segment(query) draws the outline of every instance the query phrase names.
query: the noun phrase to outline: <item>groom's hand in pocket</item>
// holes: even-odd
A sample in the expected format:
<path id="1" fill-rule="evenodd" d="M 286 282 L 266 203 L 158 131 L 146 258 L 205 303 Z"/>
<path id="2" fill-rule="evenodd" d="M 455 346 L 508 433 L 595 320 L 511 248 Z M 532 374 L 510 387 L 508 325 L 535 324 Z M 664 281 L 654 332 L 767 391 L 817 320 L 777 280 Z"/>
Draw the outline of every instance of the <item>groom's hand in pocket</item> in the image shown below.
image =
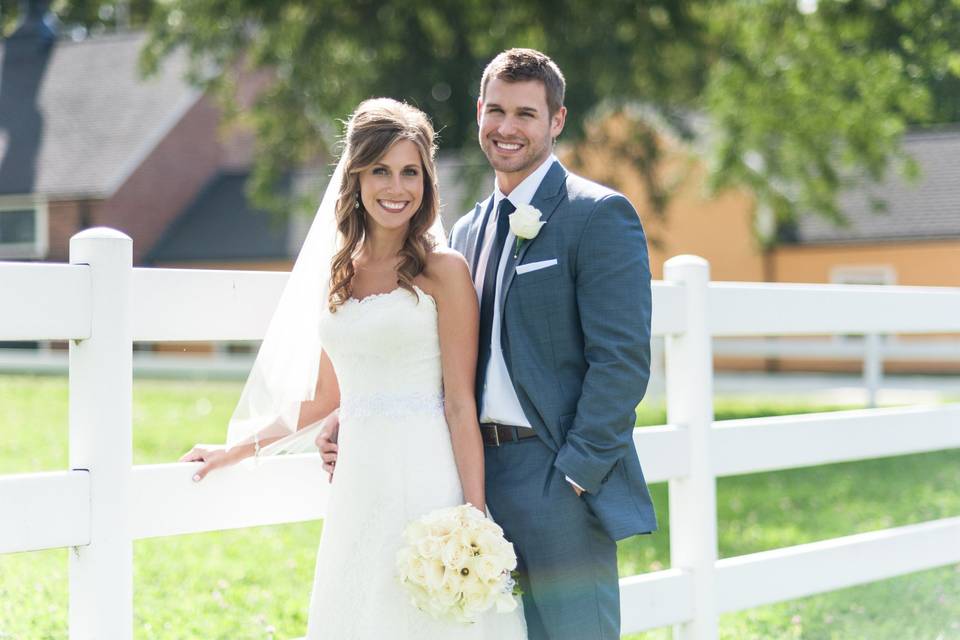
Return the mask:
<path id="1" fill-rule="evenodd" d="M 575 493 L 579 497 L 584 493 L 584 489 L 578 484 L 574 481 L 568 476 L 566 476 L 565 479 L 572 488 Z"/>
<path id="2" fill-rule="evenodd" d="M 329 481 L 332 482 L 333 475 L 335 468 L 337 458 L 338 448 L 337 442 L 339 427 L 339 420 L 336 412 L 327 418 L 327 422 L 315 439 L 315 442 L 321 454 L 323 462 L 323 469 L 329 473 Z"/>

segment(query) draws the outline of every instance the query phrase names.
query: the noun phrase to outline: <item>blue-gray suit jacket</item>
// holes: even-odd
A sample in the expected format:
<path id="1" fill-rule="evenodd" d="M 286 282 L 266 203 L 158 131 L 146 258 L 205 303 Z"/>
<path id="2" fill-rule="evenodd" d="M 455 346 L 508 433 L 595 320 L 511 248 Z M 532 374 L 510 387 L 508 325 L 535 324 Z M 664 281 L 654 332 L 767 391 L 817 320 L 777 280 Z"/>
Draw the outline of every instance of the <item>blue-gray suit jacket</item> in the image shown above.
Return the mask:
<path id="1" fill-rule="evenodd" d="M 531 203 L 546 221 L 536 238 L 523 242 L 516 259 L 511 250 L 501 285 L 501 339 L 505 361 L 523 411 L 541 440 L 557 454 L 553 465 L 585 488 L 584 498 L 613 540 L 657 530 L 657 521 L 632 436 L 635 423 L 635 409 L 645 394 L 650 372 L 651 282 L 646 239 L 637 213 L 624 195 L 570 173 L 556 161 L 547 172 Z M 450 245 L 464 255 L 475 271 L 479 234 L 489 199 L 456 222 L 450 236 Z M 517 275 L 516 266 L 555 259 L 557 264 Z"/>

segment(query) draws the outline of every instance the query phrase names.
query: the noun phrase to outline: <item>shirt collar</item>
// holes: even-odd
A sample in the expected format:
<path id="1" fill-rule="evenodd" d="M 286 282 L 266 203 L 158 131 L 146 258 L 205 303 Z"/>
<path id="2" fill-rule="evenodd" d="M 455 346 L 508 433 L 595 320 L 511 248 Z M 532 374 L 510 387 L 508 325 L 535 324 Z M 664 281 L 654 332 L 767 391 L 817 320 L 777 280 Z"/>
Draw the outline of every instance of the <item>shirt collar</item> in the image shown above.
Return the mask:
<path id="1" fill-rule="evenodd" d="M 531 204 L 530 203 L 545 176 L 552 165 L 558 159 L 552 152 L 545 161 L 533 172 L 512 190 L 508 198 L 515 207 Z M 495 184 L 494 199 L 494 210 L 496 210 L 502 200 L 506 197 L 501 191 L 498 184 Z"/>

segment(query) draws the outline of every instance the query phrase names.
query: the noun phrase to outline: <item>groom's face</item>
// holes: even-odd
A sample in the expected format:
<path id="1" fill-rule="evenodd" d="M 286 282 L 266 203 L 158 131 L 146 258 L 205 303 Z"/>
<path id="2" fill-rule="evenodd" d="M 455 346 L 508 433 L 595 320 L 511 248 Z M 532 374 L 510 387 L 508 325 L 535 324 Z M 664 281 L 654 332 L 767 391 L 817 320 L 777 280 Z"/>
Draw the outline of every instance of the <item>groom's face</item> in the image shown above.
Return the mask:
<path id="1" fill-rule="evenodd" d="M 512 175 L 520 180 L 533 172 L 548 156 L 552 150 L 553 140 L 562 130 L 566 112 L 564 106 L 551 116 L 548 109 L 545 85 L 537 80 L 513 82 L 493 78 L 488 81 L 483 100 L 478 101 L 479 142 L 490 163 L 498 173 Z"/>

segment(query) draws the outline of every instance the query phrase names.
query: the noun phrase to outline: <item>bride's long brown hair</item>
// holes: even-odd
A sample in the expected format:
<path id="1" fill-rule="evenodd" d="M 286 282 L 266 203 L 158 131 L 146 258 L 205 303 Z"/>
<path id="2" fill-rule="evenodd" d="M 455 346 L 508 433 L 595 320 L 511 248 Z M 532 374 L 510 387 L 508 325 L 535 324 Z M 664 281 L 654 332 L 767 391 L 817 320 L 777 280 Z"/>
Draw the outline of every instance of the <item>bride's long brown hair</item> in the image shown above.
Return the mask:
<path id="1" fill-rule="evenodd" d="M 428 232 L 438 216 L 439 200 L 435 161 L 435 132 L 427 116 L 417 108 L 389 98 L 376 98 L 361 102 L 348 121 L 343 152 L 345 159 L 342 182 L 336 205 L 336 223 L 343 244 L 333 257 L 328 304 L 332 313 L 351 296 L 355 270 L 353 260 L 368 231 L 369 220 L 360 196 L 359 174 L 382 158 L 393 145 L 402 140 L 409 140 L 417 146 L 423 166 L 424 191 L 420 207 L 412 217 L 399 255 L 401 259 L 397 269 L 399 286 L 415 294 L 412 280 L 424 270 L 427 256 L 436 246 Z"/>

